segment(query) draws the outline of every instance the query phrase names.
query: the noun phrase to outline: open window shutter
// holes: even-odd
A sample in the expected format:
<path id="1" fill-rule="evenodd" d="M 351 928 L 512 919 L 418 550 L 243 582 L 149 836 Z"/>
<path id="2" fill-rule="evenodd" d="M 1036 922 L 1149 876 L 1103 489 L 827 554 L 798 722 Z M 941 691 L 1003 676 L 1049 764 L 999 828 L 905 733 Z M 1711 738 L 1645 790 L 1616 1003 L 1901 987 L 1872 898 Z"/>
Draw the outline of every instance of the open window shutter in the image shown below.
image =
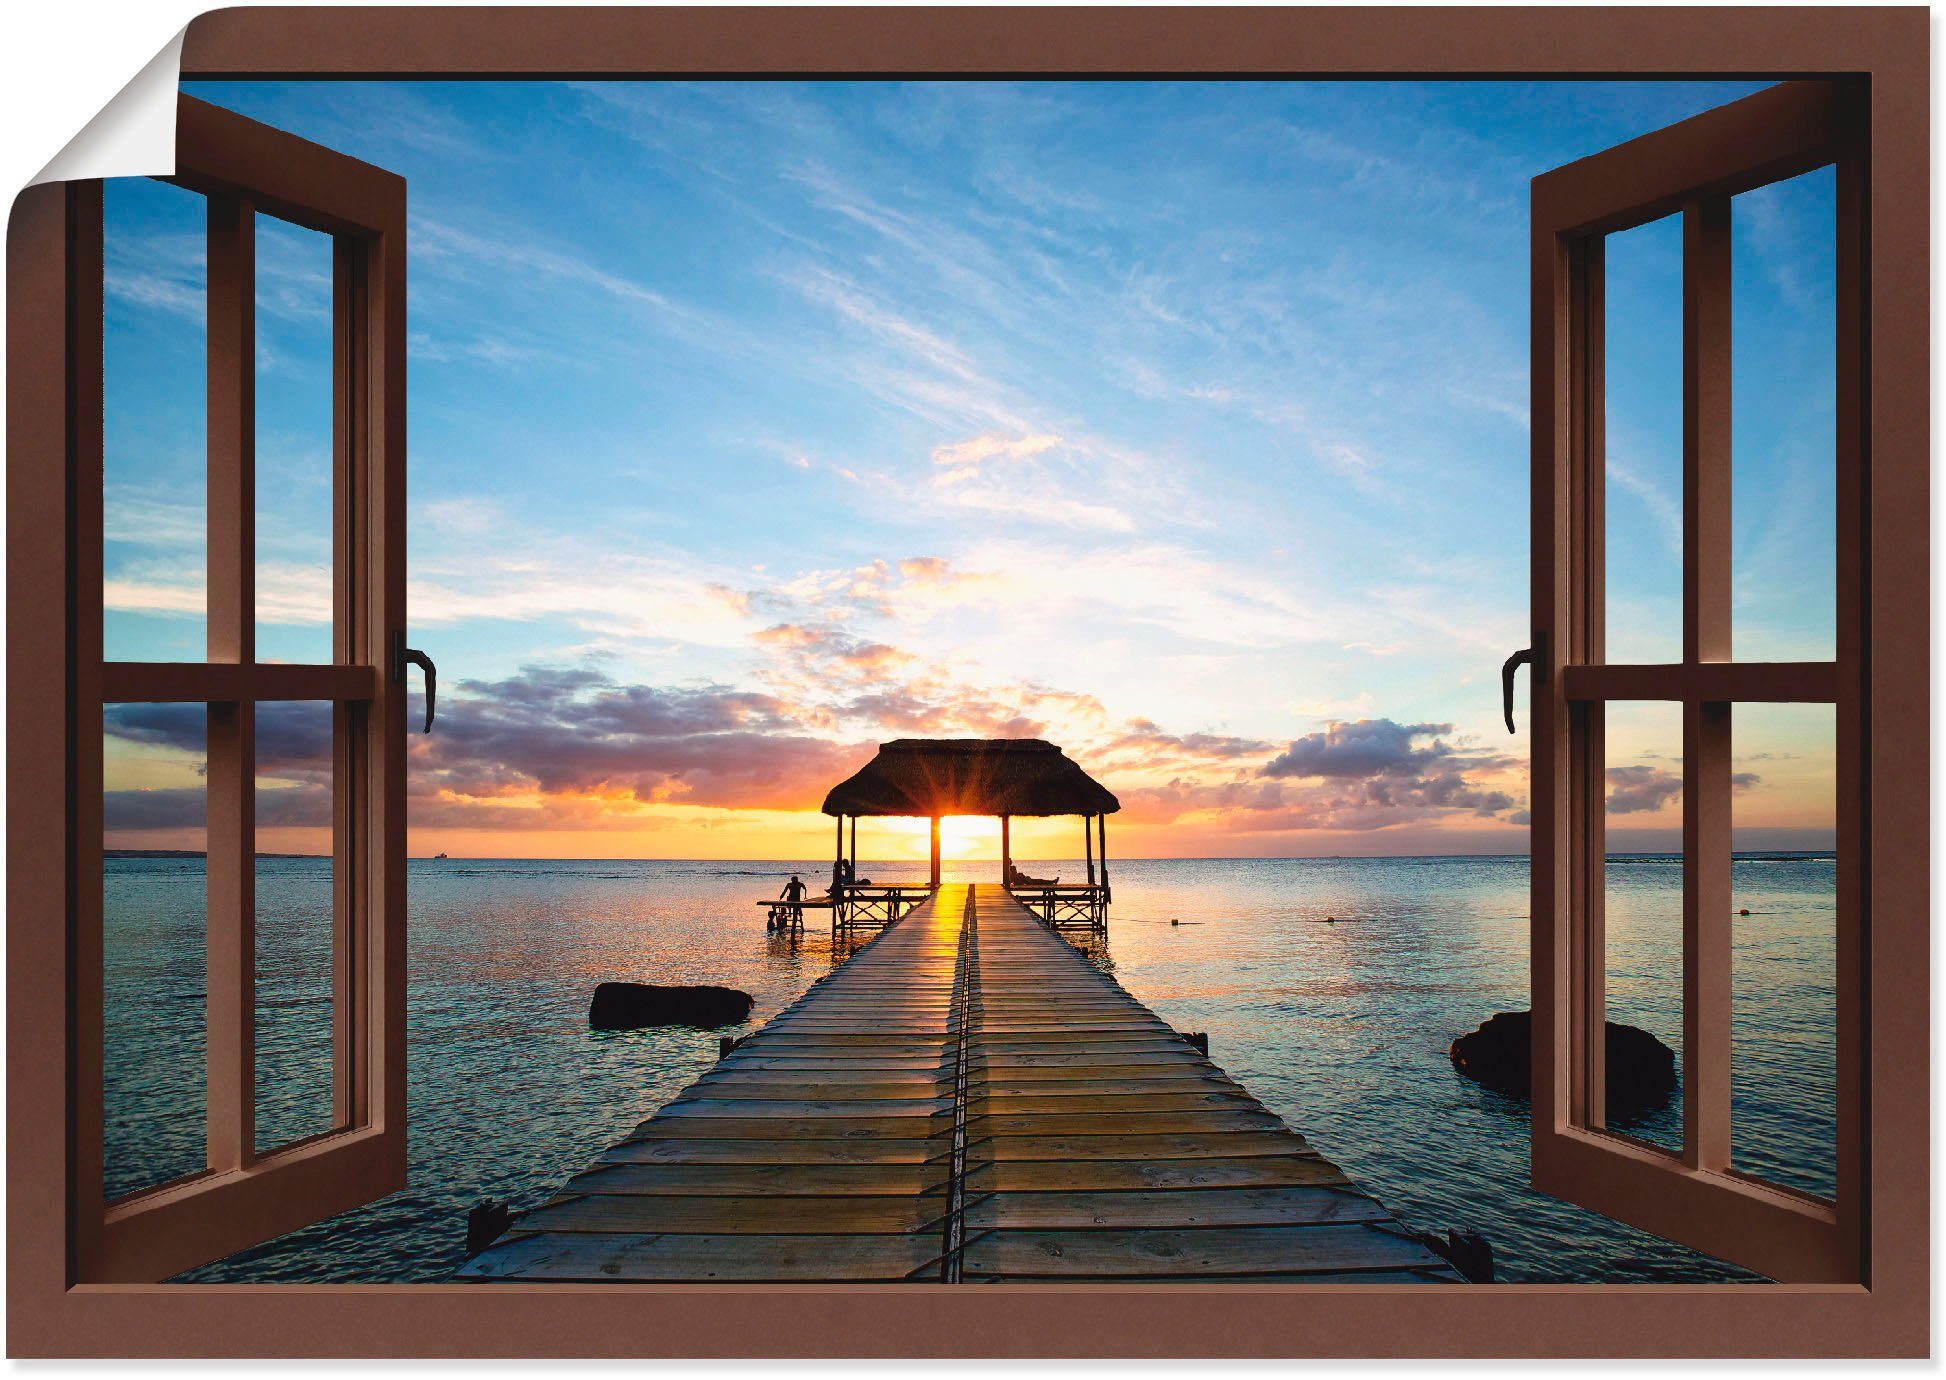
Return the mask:
<path id="1" fill-rule="evenodd" d="M 1867 95 L 1861 83 L 1788 82 L 1535 178 L 1532 191 L 1533 619 L 1533 1179 L 1535 1187 L 1783 1282 L 1859 1281 L 1862 1233 L 1866 1016 L 1861 959 L 1870 923 L 1861 899 L 1870 839 L 1862 824 L 1866 614 L 1864 496 L 1871 457 L 1865 390 Z M 1730 319 L 1729 220 L 1732 195 L 1831 164 L 1836 168 L 1837 637 L 1834 662 L 1738 663 L 1730 652 Z M 1818 1199 L 1739 1172 L 1730 1165 L 1730 717 L 1737 702 L 1832 703 L 1837 720 L 1836 1195 Z M 1680 703 L 1684 716 L 1683 1146 L 1677 1153 L 1604 1129 L 1603 705 L 1627 699 Z M 1603 642 L 1604 558 L 1603 237 L 1675 212 L 1683 221 L 1684 654 L 1680 664 L 1610 664 Z"/>
<path id="2" fill-rule="evenodd" d="M 77 731 L 68 790 L 73 807 L 71 1220 L 76 1282 L 156 1281 L 400 1189 L 405 1181 L 404 683 L 391 650 L 404 625 L 405 185 L 397 176 L 186 96 L 179 102 L 177 183 L 207 200 L 208 660 L 194 663 L 103 661 L 102 183 L 68 186 L 72 539 Z M 114 1201 L 104 1197 L 102 706 L 130 702 L 204 705 L 208 714 L 207 1153 L 203 1171 Z M 255 226 L 261 212 L 333 237 L 333 653 L 329 664 L 260 663 L 255 656 Z M 333 1068 L 329 1132 L 265 1150 L 255 1136 L 255 720 L 260 703 L 322 701 L 332 716 Z"/>

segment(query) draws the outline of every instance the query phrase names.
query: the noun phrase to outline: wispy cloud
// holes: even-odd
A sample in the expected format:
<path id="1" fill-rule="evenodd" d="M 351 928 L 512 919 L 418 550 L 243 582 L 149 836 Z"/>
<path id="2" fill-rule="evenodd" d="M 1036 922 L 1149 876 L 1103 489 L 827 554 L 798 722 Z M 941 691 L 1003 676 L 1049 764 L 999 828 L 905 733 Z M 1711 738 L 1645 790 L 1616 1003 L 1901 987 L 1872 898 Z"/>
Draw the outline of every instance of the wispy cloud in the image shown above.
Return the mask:
<path id="1" fill-rule="evenodd" d="M 1610 454 L 1605 463 L 1606 474 L 1610 481 L 1641 504 L 1648 513 L 1668 550 L 1680 556 L 1683 538 L 1682 514 L 1679 500 L 1641 472 L 1637 467 Z"/>

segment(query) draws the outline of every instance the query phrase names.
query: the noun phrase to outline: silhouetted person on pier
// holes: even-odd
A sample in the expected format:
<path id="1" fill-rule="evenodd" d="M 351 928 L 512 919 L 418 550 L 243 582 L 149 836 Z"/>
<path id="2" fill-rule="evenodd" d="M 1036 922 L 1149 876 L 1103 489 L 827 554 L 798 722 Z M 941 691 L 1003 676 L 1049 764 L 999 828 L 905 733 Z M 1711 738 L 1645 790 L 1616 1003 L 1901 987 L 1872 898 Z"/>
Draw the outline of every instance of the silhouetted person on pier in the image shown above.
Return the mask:
<path id="1" fill-rule="evenodd" d="M 802 906 L 807 889 L 799 877 L 794 873 L 781 892 L 778 902 L 773 905 L 771 922 L 767 924 L 767 929 L 775 929 L 780 919 L 795 926 L 802 926 Z"/>

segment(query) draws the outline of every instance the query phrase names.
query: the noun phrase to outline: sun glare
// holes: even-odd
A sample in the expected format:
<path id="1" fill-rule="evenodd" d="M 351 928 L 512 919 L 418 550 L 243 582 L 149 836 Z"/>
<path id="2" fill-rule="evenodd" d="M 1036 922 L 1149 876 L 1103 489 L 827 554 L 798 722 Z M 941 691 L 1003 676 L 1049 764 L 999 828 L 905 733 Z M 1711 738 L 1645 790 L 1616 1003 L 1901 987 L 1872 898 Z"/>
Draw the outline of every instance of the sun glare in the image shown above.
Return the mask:
<path id="1" fill-rule="evenodd" d="M 997 819 L 977 817 L 948 817 L 941 822 L 941 840 L 942 858 L 960 860 L 998 856 L 999 824 Z"/>
<path id="2" fill-rule="evenodd" d="M 865 821 L 860 836 L 861 857 L 878 853 L 904 858 L 924 859 L 929 856 L 929 820 L 922 818 L 889 817 Z M 943 860 L 966 860 L 998 857 L 999 824 L 997 819 L 976 817 L 947 817 L 941 821 L 941 855 Z"/>

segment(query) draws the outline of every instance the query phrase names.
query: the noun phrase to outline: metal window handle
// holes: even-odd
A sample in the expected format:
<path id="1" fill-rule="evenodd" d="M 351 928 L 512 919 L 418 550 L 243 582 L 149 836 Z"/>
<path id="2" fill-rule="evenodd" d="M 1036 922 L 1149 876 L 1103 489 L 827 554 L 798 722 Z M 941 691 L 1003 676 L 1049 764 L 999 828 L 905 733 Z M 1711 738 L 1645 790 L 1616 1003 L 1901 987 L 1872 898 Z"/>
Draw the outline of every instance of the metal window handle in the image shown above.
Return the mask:
<path id="1" fill-rule="evenodd" d="M 1512 734 L 1516 731 L 1513 714 L 1514 678 L 1516 670 L 1521 664 L 1532 664 L 1534 652 L 1529 648 L 1515 652 L 1504 662 L 1501 674 L 1503 690 L 1503 710 L 1508 733 Z"/>
<path id="2" fill-rule="evenodd" d="M 407 664 L 416 665 L 423 671 L 426 696 L 426 709 L 423 733 L 430 734 L 435 714 L 436 686 L 436 666 L 424 651 L 405 646 L 405 634 L 401 631 L 394 634 L 393 677 L 398 683 L 404 684 Z"/>

